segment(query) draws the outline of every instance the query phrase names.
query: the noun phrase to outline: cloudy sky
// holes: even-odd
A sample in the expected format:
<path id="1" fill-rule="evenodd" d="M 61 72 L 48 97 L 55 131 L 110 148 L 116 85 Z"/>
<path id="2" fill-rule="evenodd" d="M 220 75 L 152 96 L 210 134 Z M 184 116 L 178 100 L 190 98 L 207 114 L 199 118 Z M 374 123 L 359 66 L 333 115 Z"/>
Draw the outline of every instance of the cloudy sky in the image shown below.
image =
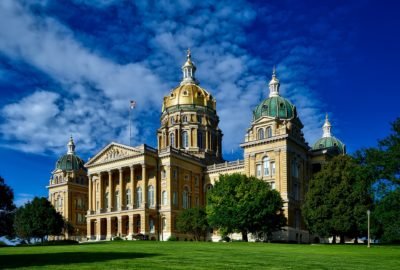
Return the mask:
<path id="1" fill-rule="evenodd" d="M 399 8 L 396 1 L 323 1 L 317 6 L 314 1 L 183 1 L 150 1 L 72 0 L 67 1 L 1 0 L 0 8 L 0 174 L 13 189 L 19 204 L 37 195 L 44 196 L 48 193 L 45 188 L 58 157 L 66 152 L 66 144 L 70 135 L 74 137 L 79 155 L 86 160 L 111 141 L 129 143 L 128 114 L 129 100 L 136 100 L 137 106 L 132 115 L 133 141 L 135 145 L 145 143 L 156 147 L 155 131 L 159 125 L 162 97 L 181 81 L 181 69 L 187 48 L 191 48 L 193 59 L 197 66 L 197 77 L 202 85 L 216 97 L 221 129 L 224 134 L 223 149 L 226 160 L 243 157 L 239 145 L 250 122 L 253 108 L 267 96 L 272 67 L 276 65 L 281 85 L 281 94 L 297 106 L 306 138 L 310 145 L 321 136 L 321 126 L 326 112 L 330 115 L 334 135 L 341 139 L 351 152 L 363 147 L 372 146 L 389 132 L 389 123 L 399 116 L 399 36 L 400 22 L 396 12 Z"/>

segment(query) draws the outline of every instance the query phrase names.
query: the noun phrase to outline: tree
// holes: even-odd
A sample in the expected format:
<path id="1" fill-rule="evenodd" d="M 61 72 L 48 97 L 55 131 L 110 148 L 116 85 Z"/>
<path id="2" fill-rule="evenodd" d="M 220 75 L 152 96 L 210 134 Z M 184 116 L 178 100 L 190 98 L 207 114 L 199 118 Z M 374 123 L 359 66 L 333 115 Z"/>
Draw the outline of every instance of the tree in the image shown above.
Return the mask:
<path id="1" fill-rule="evenodd" d="M 45 236 L 52 235 L 60 235 L 64 226 L 64 222 L 63 218 L 54 208 L 49 201 L 45 198 L 41 198 L 35 197 L 32 201 L 27 203 L 23 206 L 18 209 L 16 213 L 14 226 L 16 232 L 18 236 L 29 241 L 30 238 L 40 238 L 43 243 Z"/>
<path id="2" fill-rule="evenodd" d="M 207 234 L 210 230 L 210 227 L 207 220 L 207 215 L 204 208 L 198 207 L 186 209 L 178 216 L 177 221 L 177 228 L 179 232 L 185 233 L 192 234 L 195 240 L 199 241 L 203 235 L 204 241 Z"/>
<path id="3" fill-rule="evenodd" d="M 341 155 L 334 158 L 323 166 L 322 170 L 311 179 L 309 189 L 306 195 L 305 202 L 302 208 L 305 221 L 307 226 L 311 233 L 316 233 L 323 237 L 330 236 L 340 236 L 341 243 L 344 243 L 344 236 L 357 238 L 366 232 L 366 211 L 371 208 L 372 200 L 370 190 L 370 185 L 368 171 L 364 168 L 358 165 L 352 157 L 345 155 Z"/>
<path id="4" fill-rule="evenodd" d="M 7 185 L 6 186 L 5 181 L 0 175 L 0 236 L 6 235 L 10 236 L 14 234 L 13 227 L 13 217 L 15 209 L 16 208 L 13 202 L 14 198 L 13 190 Z"/>
<path id="5" fill-rule="evenodd" d="M 372 214 L 371 220 L 372 226 L 373 235 L 378 238 L 379 238 L 384 242 L 400 242 L 400 189 L 397 189 L 389 193 L 378 202 Z"/>
<path id="6" fill-rule="evenodd" d="M 213 188 L 207 195 L 207 206 L 206 210 L 209 218 L 210 225 L 227 233 L 237 232 L 241 232 L 243 241 L 248 241 L 247 234 L 263 232 L 267 235 L 271 235 L 273 231 L 279 230 L 285 225 L 286 220 L 283 214 L 283 201 L 278 192 L 271 189 L 269 184 L 254 177 L 250 177 L 240 174 L 231 174 L 229 175 L 221 175 Z"/>

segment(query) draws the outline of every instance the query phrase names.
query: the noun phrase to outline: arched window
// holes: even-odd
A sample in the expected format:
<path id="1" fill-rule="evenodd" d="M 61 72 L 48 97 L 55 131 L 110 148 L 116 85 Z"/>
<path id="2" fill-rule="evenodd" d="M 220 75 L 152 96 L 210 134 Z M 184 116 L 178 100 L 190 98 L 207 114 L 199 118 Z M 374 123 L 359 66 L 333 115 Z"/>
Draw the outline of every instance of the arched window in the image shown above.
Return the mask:
<path id="1" fill-rule="evenodd" d="M 261 128 L 259 129 L 258 130 L 258 139 L 261 139 L 259 140 L 264 139 L 264 130 L 265 129 Z"/>
<path id="2" fill-rule="evenodd" d="M 270 175 L 270 162 L 268 157 L 265 157 L 263 160 L 264 176 L 266 176 Z"/>
<path id="3" fill-rule="evenodd" d="M 167 193 L 168 192 L 164 191 L 162 193 L 162 205 L 165 206 L 167 205 Z"/>
<path id="4" fill-rule="evenodd" d="M 184 122 L 184 123 L 188 122 L 188 118 L 185 114 L 182 118 L 182 122 Z"/>
<path id="5" fill-rule="evenodd" d="M 117 210 L 118 209 L 120 208 L 120 198 L 119 191 L 116 191 L 114 195 L 114 198 L 115 202 L 114 204 Z"/>
<path id="6" fill-rule="evenodd" d="M 185 187 L 183 192 L 182 193 L 182 206 L 185 210 L 186 209 L 189 207 L 189 194 L 188 189 L 189 188 Z"/>
<path id="7" fill-rule="evenodd" d="M 267 127 L 266 130 L 266 136 L 267 138 L 271 138 L 272 136 L 272 131 L 271 127 Z"/>
<path id="8" fill-rule="evenodd" d="M 127 206 L 131 204 L 131 191 L 132 190 L 128 189 L 126 191 L 126 204 Z"/>
<path id="9" fill-rule="evenodd" d="M 183 131 L 182 134 L 182 147 L 184 148 L 188 148 L 189 144 L 188 137 L 188 133 L 187 131 Z"/>
<path id="10" fill-rule="evenodd" d="M 170 137 L 170 146 L 172 147 L 176 147 L 175 142 L 175 134 L 172 132 L 169 137 Z"/>
<path id="11" fill-rule="evenodd" d="M 62 208 L 62 199 L 60 195 L 58 195 L 57 200 L 57 208 Z"/>
<path id="12" fill-rule="evenodd" d="M 142 191 L 141 187 L 138 187 L 136 191 L 136 205 L 137 207 L 141 207 L 142 201 Z"/>
<path id="13" fill-rule="evenodd" d="M 57 175 L 55 178 L 55 184 L 58 184 L 58 180 L 59 182 Z"/>
<path id="14" fill-rule="evenodd" d="M 83 207 L 82 199 L 80 198 L 78 198 L 77 203 L 77 205 L 78 209 L 82 209 Z"/>
<path id="15" fill-rule="evenodd" d="M 105 208 L 108 208 L 110 206 L 108 205 L 109 199 L 108 201 L 109 194 L 110 193 L 106 192 L 104 198 L 104 204 Z"/>
<path id="16" fill-rule="evenodd" d="M 154 188 L 151 184 L 151 186 L 149 186 L 148 191 L 148 205 L 150 206 L 154 206 Z"/>
<path id="17" fill-rule="evenodd" d="M 200 131 L 198 131 L 197 138 L 198 142 L 198 146 L 201 150 L 203 147 L 203 133 Z"/>

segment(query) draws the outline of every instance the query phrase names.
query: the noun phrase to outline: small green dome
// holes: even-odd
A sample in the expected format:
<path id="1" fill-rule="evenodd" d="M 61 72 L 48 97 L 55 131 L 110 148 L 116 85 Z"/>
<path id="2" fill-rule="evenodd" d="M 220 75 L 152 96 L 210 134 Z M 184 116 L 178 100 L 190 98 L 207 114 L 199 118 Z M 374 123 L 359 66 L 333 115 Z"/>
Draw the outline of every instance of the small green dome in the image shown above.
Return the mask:
<path id="1" fill-rule="evenodd" d="M 59 159 L 56 164 L 56 169 L 59 169 L 65 171 L 69 171 L 73 170 L 74 171 L 82 169 L 85 170 L 84 163 L 84 161 L 80 158 L 74 154 L 66 154 Z"/>
<path id="2" fill-rule="evenodd" d="M 261 103 L 257 106 L 253 112 L 253 120 L 256 120 L 263 116 L 277 117 L 283 119 L 289 119 L 293 118 L 297 116 L 296 108 L 291 102 L 284 98 L 280 96 L 274 96 L 266 99 Z"/>
<path id="3" fill-rule="evenodd" d="M 323 137 L 318 140 L 313 146 L 312 149 L 315 150 L 330 149 L 334 149 L 336 148 L 339 152 L 340 153 L 346 153 L 345 145 L 338 139 L 336 137 L 332 136 L 328 137 Z"/>

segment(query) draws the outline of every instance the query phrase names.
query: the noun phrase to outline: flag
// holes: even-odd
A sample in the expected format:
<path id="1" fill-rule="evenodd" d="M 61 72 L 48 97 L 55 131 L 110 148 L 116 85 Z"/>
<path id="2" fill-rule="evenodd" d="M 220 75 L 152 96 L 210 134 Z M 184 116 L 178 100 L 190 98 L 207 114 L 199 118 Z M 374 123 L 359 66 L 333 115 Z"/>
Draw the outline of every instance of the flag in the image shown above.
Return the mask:
<path id="1" fill-rule="evenodd" d="M 130 109 L 134 109 L 136 106 L 136 101 L 132 100 L 130 102 Z"/>

